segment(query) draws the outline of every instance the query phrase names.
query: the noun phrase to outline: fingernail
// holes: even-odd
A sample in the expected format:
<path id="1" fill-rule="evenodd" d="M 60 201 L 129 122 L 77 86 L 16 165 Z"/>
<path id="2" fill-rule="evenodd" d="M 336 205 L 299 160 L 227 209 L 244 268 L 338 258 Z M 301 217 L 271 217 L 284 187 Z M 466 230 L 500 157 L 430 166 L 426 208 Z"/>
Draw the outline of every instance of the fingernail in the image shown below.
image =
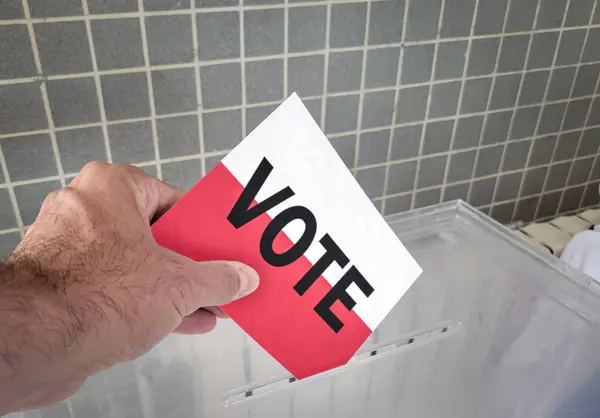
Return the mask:
<path id="1" fill-rule="evenodd" d="M 236 294 L 236 299 L 246 296 L 256 290 L 259 284 L 259 276 L 257 272 L 253 269 L 245 265 L 239 265 L 240 283 L 240 289 L 237 295 Z"/>

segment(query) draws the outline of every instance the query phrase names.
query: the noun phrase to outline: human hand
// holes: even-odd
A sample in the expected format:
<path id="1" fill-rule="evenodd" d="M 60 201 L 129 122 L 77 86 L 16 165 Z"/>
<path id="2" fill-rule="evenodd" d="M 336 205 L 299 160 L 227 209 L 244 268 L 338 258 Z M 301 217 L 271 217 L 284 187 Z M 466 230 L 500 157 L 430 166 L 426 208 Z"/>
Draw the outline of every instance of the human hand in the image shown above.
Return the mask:
<path id="1" fill-rule="evenodd" d="M 258 287 L 258 275 L 253 269 L 240 263 L 223 261 L 199 263 L 160 247 L 151 236 L 150 224 L 182 197 L 183 192 L 165 184 L 134 167 L 93 162 L 85 166 L 68 187 L 50 194 L 44 202 L 36 220 L 7 262 L 0 265 L 0 414 L 50 405 L 67 397 L 79 389 L 87 377 L 118 363 L 139 357 L 173 331 L 190 334 L 209 332 L 215 325 L 218 306 L 249 294 Z"/>

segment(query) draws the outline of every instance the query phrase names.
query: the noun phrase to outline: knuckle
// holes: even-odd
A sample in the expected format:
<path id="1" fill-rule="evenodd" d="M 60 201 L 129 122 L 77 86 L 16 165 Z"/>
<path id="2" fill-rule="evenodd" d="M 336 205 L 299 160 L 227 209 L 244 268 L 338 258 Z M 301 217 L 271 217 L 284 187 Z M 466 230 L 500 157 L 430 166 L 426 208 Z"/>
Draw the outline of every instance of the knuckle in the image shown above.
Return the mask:
<path id="1" fill-rule="evenodd" d="M 98 161 L 91 161 L 84 165 L 82 169 L 80 170 L 79 175 L 83 176 L 92 175 L 97 175 L 105 171 L 109 166 L 109 164 L 104 162 Z"/>

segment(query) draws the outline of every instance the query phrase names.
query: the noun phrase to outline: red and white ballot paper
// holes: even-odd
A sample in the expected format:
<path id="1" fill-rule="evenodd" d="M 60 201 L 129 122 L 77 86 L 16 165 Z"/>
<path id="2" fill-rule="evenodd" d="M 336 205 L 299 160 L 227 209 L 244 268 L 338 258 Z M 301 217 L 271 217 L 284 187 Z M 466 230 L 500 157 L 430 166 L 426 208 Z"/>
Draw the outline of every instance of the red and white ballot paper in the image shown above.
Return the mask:
<path id="1" fill-rule="evenodd" d="M 251 295 L 221 307 L 225 312 L 256 341 L 297 378 L 304 378 L 344 364 L 349 360 L 414 282 L 422 271 L 364 193 L 295 93 L 289 98 L 152 226 L 152 233 L 159 244 L 197 261 L 216 260 L 232 260 L 244 262 L 256 270 L 261 279 L 259 288 Z"/>

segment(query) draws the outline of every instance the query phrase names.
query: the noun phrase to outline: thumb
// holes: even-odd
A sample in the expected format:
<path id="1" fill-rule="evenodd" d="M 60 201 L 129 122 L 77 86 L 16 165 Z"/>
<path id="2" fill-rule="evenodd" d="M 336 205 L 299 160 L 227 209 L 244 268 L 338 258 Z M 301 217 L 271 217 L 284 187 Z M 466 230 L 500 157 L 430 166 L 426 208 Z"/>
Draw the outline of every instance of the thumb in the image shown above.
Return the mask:
<path id="1" fill-rule="evenodd" d="M 176 274 L 171 276 L 175 280 L 170 280 L 170 294 L 177 309 L 182 316 L 187 316 L 201 308 L 226 304 L 249 294 L 256 290 L 259 284 L 259 277 L 256 271 L 243 263 L 232 261 L 221 261 L 199 262 L 181 256 L 184 274 Z"/>

